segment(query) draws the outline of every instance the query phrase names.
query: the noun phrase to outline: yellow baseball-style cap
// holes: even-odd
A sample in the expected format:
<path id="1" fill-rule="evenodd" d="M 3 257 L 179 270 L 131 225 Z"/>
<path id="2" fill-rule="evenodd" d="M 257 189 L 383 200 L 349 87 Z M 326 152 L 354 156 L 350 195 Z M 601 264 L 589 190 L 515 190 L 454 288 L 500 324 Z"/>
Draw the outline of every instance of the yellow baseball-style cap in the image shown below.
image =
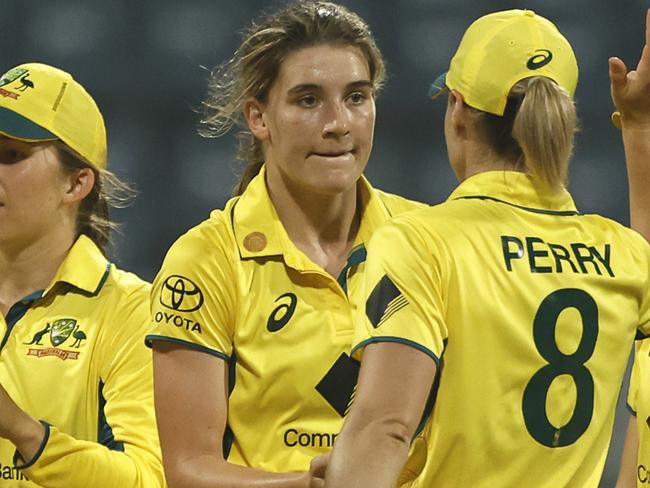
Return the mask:
<path id="1" fill-rule="evenodd" d="M 535 76 L 549 77 L 573 97 L 578 79 L 578 66 L 574 52 L 566 38 L 561 34 L 553 23 L 529 10 L 516 9 L 488 14 L 473 22 L 465 33 L 446 73 L 442 75 L 431 85 L 430 96 L 434 99 L 448 89 L 453 89 L 462 94 L 466 104 L 478 110 L 501 116 L 504 112 L 511 89 L 520 80 Z"/>
<path id="2" fill-rule="evenodd" d="M 83 87 L 66 72 L 48 65 L 37 63 L 27 63 L 13 68 L 0 77 L 0 133 L 8 137 L 29 142 L 56 140 L 60 140 L 93 166 L 99 169 L 105 169 L 107 164 L 107 151 L 106 132 L 102 115 L 93 99 Z"/>

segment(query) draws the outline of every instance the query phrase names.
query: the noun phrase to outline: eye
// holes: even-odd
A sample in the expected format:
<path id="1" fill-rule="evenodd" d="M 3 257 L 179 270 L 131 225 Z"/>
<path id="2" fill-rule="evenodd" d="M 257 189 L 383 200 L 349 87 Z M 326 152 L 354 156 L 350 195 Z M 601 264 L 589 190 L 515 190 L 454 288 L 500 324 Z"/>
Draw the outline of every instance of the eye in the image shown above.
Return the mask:
<path id="1" fill-rule="evenodd" d="M 307 108 L 311 108 L 315 107 L 318 103 L 318 99 L 316 96 L 312 95 L 305 95 L 298 100 L 298 104 L 302 107 Z"/>
<path id="2" fill-rule="evenodd" d="M 3 148 L 0 148 L 0 164 L 10 165 L 11 164 L 15 164 L 27 158 L 29 156 L 24 152 L 14 148 L 7 147 Z"/>
<path id="3" fill-rule="evenodd" d="M 349 99 L 351 103 L 355 105 L 359 105 L 366 101 L 367 97 L 365 93 L 361 92 L 352 92 L 348 97 L 348 101 Z"/>

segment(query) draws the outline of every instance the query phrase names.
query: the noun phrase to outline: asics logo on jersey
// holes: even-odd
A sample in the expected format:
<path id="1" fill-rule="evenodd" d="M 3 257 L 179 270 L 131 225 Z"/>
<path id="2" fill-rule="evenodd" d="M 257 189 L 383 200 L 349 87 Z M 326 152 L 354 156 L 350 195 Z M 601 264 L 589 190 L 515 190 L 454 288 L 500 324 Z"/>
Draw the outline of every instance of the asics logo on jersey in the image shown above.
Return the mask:
<path id="1" fill-rule="evenodd" d="M 553 56 L 550 50 L 543 49 L 539 49 L 534 52 L 539 53 L 530 58 L 527 63 L 527 68 L 531 70 L 535 70 L 539 69 L 548 64 L 552 60 Z"/>
<path id="2" fill-rule="evenodd" d="M 286 293 L 276 298 L 275 303 L 282 301 L 271 313 L 267 321 L 267 330 L 270 332 L 276 332 L 282 329 L 287 324 L 294 314 L 297 303 L 297 298 L 295 294 L 291 293 Z"/>
<path id="3" fill-rule="evenodd" d="M 190 312 L 198 310 L 203 304 L 204 300 L 203 294 L 199 287 L 192 281 L 180 275 L 171 275 L 165 281 L 161 289 L 160 296 L 160 303 L 166 307 L 181 312 Z"/>

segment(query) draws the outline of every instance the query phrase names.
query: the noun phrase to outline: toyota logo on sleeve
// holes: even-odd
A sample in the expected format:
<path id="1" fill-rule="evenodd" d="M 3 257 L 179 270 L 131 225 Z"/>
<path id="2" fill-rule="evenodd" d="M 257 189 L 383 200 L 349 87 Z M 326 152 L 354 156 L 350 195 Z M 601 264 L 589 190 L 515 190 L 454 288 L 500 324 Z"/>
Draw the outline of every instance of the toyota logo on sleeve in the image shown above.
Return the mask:
<path id="1" fill-rule="evenodd" d="M 160 294 L 160 303 L 166 307 L 179 312 L 190 312 L 198 310 L 202 305 L 204 301 L 203 294 L 198 286 L 192 281 L 180 275 L 171 275 L 164 281 Z"/>

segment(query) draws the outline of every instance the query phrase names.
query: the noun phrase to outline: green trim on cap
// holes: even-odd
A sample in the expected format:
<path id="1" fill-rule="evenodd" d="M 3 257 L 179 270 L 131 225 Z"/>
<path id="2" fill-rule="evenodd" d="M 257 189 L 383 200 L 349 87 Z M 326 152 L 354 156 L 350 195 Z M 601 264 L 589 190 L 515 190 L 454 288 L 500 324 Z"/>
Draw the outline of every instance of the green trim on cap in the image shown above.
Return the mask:
<path id="1" fill-rule="evenodd" d="M 429 96 L 432 100 L 437 98 L 448 90 L 446 83 L 447 71 L 437 78 L 431 85 L 429 91 Z"/>
<path id="2" fill-rule="evenodd" d="M 21 115 L 4 107 L 0 107 L 0 132 L 12 138 L 34 141 L 55 140 L 59 139 L 59 137 L 37 124 Z"/>

